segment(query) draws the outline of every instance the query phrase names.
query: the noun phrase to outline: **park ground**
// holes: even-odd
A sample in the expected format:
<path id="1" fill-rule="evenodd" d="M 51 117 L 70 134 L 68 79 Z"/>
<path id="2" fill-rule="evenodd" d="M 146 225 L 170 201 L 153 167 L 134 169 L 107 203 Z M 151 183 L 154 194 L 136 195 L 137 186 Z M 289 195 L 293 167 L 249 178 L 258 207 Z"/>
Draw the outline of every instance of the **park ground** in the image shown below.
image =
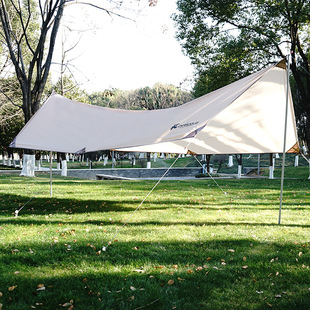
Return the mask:
<path id="1" fill-rule="evenodd" d="M 55 176 L 53 182 L 53 197 L 50 197 L 48 176 L 28 178 L 11 175 L 0 176 L 0 275 L 0 304 L 2 309 L 207 309 L 310 309 L 310 211 L 310 196 L 308 174 L 308 167 L 289 167 L 286 171 L 280 226 L 278 222 L 279 212 L 280 179 L 257 179 L 209 179 L 162 181 L 150 195 L 140 204 L 157 181 L 92 181 Z M 21 210 L 16 218 L 15 210 Z"/>

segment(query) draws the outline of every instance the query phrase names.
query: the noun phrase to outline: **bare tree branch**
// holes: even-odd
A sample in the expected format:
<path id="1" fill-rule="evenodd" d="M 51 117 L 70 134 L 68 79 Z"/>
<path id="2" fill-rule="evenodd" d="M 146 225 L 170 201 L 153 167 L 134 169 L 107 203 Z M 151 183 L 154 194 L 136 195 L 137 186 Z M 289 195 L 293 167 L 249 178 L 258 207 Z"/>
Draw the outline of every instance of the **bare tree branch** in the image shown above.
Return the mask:
<path id="1" fill-rule="evenodd" d="M 10 101 L 10 103 L 19 108 L 22 108 L 22 106 L 15 104 L 9 96 L 4 93 L 6 92 L 3 92 L 0 88 L 0 92 Z"/>

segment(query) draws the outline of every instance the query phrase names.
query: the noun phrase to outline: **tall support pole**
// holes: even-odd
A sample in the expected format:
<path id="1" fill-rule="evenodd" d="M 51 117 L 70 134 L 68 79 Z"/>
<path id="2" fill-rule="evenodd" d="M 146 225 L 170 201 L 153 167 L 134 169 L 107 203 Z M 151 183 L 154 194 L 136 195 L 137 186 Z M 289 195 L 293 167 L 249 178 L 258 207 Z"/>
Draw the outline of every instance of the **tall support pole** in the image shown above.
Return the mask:
<path id="1" fill-rule="evenodd" d="M 50 196 L 51 198 L 53 194 L 52 191 L 52 151 L 50 151 Z"/>
<path id="2" fill-rule="evenodd" d="M 287 129 L 287 118 L 288 114 L 289 94 L 289 80 L 290 60 L 290 55 L 288 55 L 287 58 L 287 83 L 286 102 L 285 118 L 284 133 L 283 150 L 282 159 L 282 163 L 281 182 L 280 199 L 279 214 L 279 218 L 278 223 L 280 226 L 281 222 L 281 213 L 282 209 L 283 193 L 284 178 L 285 162 L 286 139 Z"/>

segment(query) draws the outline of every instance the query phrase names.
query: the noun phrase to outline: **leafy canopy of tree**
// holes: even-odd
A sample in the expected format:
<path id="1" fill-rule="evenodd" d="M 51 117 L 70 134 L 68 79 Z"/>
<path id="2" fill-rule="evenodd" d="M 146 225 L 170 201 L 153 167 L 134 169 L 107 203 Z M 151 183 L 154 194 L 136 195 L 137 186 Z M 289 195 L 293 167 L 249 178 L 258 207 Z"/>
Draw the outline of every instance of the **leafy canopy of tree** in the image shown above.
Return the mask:
<path id="1" fill-rule="evenodd" d="M 125 91 L 116 89 L 110 90 L 106 90 L 100 94 L 100 92 L 89 95 L 89 100 L 92 104 L 114 108 L 127 109 L 144 109 L 149 110 L 176 107 L 193 99 L 192 95 L 188 92 L 180 89 L 173 85 L 164 84 L 160 83 L 156 83 L 153 87 L 146 87 L 129 91 Z"/>
<path id="2" fill-rule="evenodd" d="M 0 107 L 0 151 L 3 155 L 5 153 L 3 152 L 8 152 L 7 146 L 12 142 L 14 138 L 22 128 L 24 124 L 23 116 L 21 112 L 18 108 L 11 104 L 6 104 L 1 106 Z"/>
<path id="3" fill-rule="evenodd" d="M 177 4 L 179 12 L 173 16 L 178 28 L 177 36 L 185 52 L 191 59 L 197 70 L 198 78 L 194 91 L 195 96 L 199 96 L 247 75 L 271 62 L 278 61 L 290 54 L 292 58 L 291 68 L 296 91 L 302 113 L 307 123 L 304 127 L 304 138 L 309 146 L 310 131 L 308 122 L 310 115 L 310 52 L 309 48 L 310 10 L 310 1 L 283 0 L 207 0 L 203 1 L 195 0 L 178 0 Z"/>

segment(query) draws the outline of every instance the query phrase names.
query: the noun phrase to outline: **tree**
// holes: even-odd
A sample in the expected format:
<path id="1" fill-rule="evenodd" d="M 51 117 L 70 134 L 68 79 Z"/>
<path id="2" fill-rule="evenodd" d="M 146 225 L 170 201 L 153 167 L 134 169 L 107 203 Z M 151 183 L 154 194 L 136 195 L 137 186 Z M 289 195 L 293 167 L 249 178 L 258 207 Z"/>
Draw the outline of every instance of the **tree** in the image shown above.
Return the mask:
<path id="1" fill-rule="evenodd" d="M 118 12 L 122 6 L 122 1 L 114 1 L 110 0 L 106 3 L 114 4 L 108 9 L 95 5 L 91 0 L 80 1 L 74 0 L 0 0 L 0 7 L 1 33 L 15 70 L 15 73 L 22 92 L 22 108 L 26 124 L 31 117 L 39 108 L 44 88 L 48 79 L 58 31 L 65 7 L 70 4 L 79 4 L 88 5 L 112 15 L 122 16 Z M 156 1 L 147 0 L 151 6 L 156 5 Z M 39 24 L 34 22 L 39 20 Z"/>
<path id="2" fill-rule="evenodd" d="M 22 92 L 22 108 L 26 124 L 33 114 L 38 110 L 45 85 L 47 81 L 50 69 L 56 38 L 65 4 L 71 0 L 48 0 L 44 3 L 40 0 L 38 4 L 38 9 L 34 1 L 6 0 L 1 0 L 0 7 L 0 14 L 2 30 L 10 57 L 14 67 L 16 76 Z M 41 18 L 40 28 L 33 28 L 32 20 Z M 13 19 L 17 19 L 20 26 L 17 30 L 12 27 L 12 23 Z M 34 34 L 37 40 L 29 40 Z M 48 46 L 45 44 L 49 41 Z M 26 58 L 30 55 L 30 59 Z M 23 50 L 26 48 L 27 52 Z"/>
<path id="3" fill-rule="evenodd" d="M 173 85 L 169 85 L 160 83 L 156 83 L 153 88 L 147 87 L 139 89 L 135 91 L 136 97 L 135 95 L 136 105 L 140 108 L 150 110 L 168 108 L 175 107 L 180 105 L 191 100 L 192 98 L 191 94 L 187 91 L 183 91 L 179 88 L 178 88 Z"/>
<path id="4" fill-rule="evenodd" d="M 89 100 L 92 104 L 106 107 L 122 109 L 130 109 L 134 110 L 141 109 L 151 110 L 156 109 L 160 109 L 174 107 L 178 106 L 193 99 L 192 95 L 188 92 L 182 90 L 176 86 L 157 83 L 152 87 L 146 87 L 128 91 L 116 89 L 108 90 L 101 92 L 93 93 L 89 95 Z"/>
<path id="5" fill-rule="evenodd" d="M 16 107 L 11 104 L 4 104 L 0 106 L 0 151 L 4 156 L 4 153 L 8 151 L 7 147 L 14 138 L 22 128 L 24 125 L 23 117 L 21 111 Z"/>
<path id="6" fill-rule="evenodd" d="M 298 134 L 300 138 L 304 143 L 304 141 L 308 141 L 310 140 L 309 131 L 308 129 L 310 125 L 309 122 L 310 120 L 308 116 L 307 111 L 304 106 L 302 98 L 295 81 L 292 77 L 290 82 L 291 86 L 294 105 L 297 125 Z M 307 80 L 303 75 L 302 80 L 305 85 L 306 85 Z M 302 63 L 298 66 L 300 66 L 300 70 L 306 66 Z M 309 143 L 308 146 L 309 148 Z"/>
<path id="7" fill-rule="evenodd" d="M 94 92 L 90 94 L 89 95 L 89 100 L 92 105 L 96 105 L 104 107 L 112 107 L 110 106 L 112 98 L 114 95 L 114 90 L 106 90 L 102 92 Z"/>
<path id="8" fill-rule="evenodd" d="M 66 75 L 62 77 L 52 86 L 52 88 L 55 92 L 64 96 L 69 99 L 74 100 L 85 103 L 90 103 L 88 93 L 87 95 L 86 91 L 80 88 L 77 83 L 71 75 L 69 76 Z"/>
<path id="9" fill-rule="evenodd" d="M 25 1 L 17 0 L 1 0 L 0 5 L 1 33 L 5 43 L 11 61 L 14 67 L 16 76 L 22 95 L 22 102 L 21 106 L 25 122 L 26 124 L 39 108 L 43 92 L 48 79 L 57 35 L 65 4 L 72 0 L 52 0 L 40 1 L 29 0 Z M 34 151 L 28 150 L 31 155 L 24 156 L 24 163 L 21 175 L 30 176 L 34 176 Z M 36 21 L 40 20 L 40 26 Z M 31 165 L 27 164 L 31 161 Z"/>
<path id="10" fill-rule="evenodd" d="M 0 150 L 3 155 L 9 152 L 8 146 L 24 125 L 24 121 L 22 112 L 18 106 L 21 102 L 21 93 L 19 89 L 15 79 L 11 78 L 1 78 L 0 81 Z"/>
<path id="11" fill-rule="evenodd" d="M 227 161 L 227 155 L 221 154 L 217 154 L 214 156 L 213 163 L 218 165 L 217 172 L 218 173 L 219 173 L 221 168 L 225 161 L 226 163 Z"/>
<path id="12" fill-rule="evenodd" d="M 271 62 L 277 61 L 290 54 L 292 58 L 291 70 L 302 108 L 308 120 L 310 116 L 310 65 L 309 42 L 310 14 L 310 1 L 287 0 L 283 1 L 275 0 L 207 0 L 203 1 L 193 0 L 179 0 L 177 3 L 179 12 L 173 16 L 178 28 L 177 36 L 185 52 L 191 59 L 197 70 L 201 82 L 206 82 L 207 92 L 221 86 L 221 78 L 227 83 L 247 75 Z M 308 125 L 306 129 L 307 144 L 309 149 L 310 129 Z M 216 78 L 218 72 L 220 72 L 216 84 L 209 81 Z M 201 93 L 201 87 L 196 86 L 197 93 Z"/>
<path id="13" fill-rule="evenodd" d="M 114 7 L 110 9 L 106 9 L 93 4 L 91 0 L 87 1 L 67 0 L 0 0 L 0 6 L 1 34 L 11 62 L 12 62 L 22 95 L 22 102 L 21 107 L 23 111 L 25 123 L 29 121 L 32 116 L 39 108 L 41 102 L 43 91 L 48 79 L 58 31 L 66 4 L 78 4 L 89 5 L 97 9 L 100 9 L 109 14 L 115 14 L 121 16 L 117 13 L 113 13 Z M 107 3 L 112 3 L 118 11 L 122 5 L 122 1 L 113 1 L 111 0 Z M 150 5 L 156 5 L 156 1 L 149 1 Z"/>

